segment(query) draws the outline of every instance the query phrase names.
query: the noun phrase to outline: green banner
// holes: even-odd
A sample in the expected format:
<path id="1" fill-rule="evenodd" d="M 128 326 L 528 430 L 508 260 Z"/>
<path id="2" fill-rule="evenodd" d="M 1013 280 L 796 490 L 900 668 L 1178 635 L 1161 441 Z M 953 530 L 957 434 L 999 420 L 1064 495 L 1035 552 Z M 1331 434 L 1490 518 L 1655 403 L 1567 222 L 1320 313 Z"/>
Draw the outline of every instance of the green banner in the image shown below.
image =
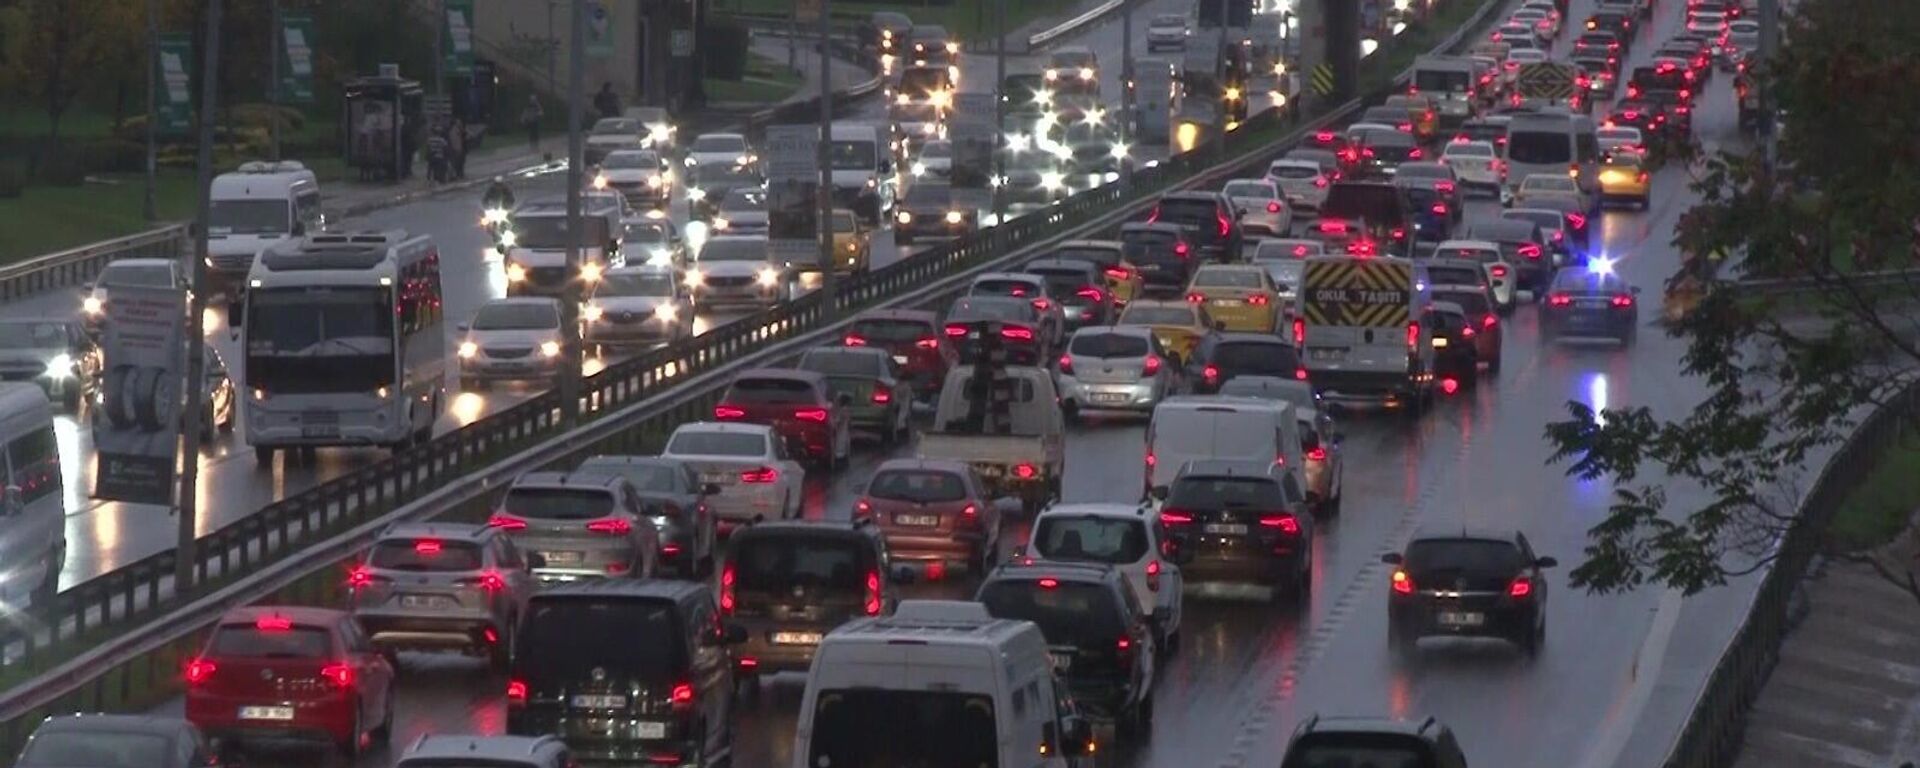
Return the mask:
<path id="1" fill-rule="evenodd" d="M 594 58 L 608 58 L 612 56 L 615 48 L 610 11 L 605 0 L 589 0 L 585 3 L 587 10 L 587 43 L 584 55 Z"/>
<path id="2" fill-rule="evenodd" d="M 442 30 L 443 75 L 449 77 L 464 77 L 472 75 L 474 56 L 474 0 L 443 0 L 445 9 Z"/>
<path id="3" fill-rule="evenodd" d="M 190 134 L 193 125 L 192 76 L 193 47 L 191 34 L 169 33 L 159 36 L 158 65 L 155 71 L 155 128 L 161 135 L 180 136 Z"/>
<path id="4" fill-rule="evenodd" d="M 278 100 L 282 104 L 310 104 L 314 101 L 313 82 L 313 54 L 312 43 L 315 39 L 312 16 L 306 14 L 284 13 L 281 17 L 281 37 L 279 71 L 280 76 Z"/>

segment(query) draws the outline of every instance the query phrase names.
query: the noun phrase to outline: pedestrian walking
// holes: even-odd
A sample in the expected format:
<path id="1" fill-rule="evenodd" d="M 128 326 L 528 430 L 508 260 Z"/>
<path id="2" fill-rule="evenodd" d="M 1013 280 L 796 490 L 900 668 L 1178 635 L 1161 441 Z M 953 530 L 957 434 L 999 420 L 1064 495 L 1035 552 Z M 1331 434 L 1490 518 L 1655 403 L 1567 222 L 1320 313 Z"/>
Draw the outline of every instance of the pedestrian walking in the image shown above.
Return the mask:
<path id="1" fill-rule="evenodd" d="M 527 133 L 529 149 L 538 150 L 540 142 L 540 126 L 544 116 L 544 111 L 536 94 L 529 93 L 528 102 L 521 112 L 520 120 Z"/>
<path id="2" fill-rule="evenodd" d="M 619 116 L 620 110 L 619 99 L 613 90 L 611 82 L 603 82 L 603 87 L 594 95 L 593 104 L 598 111 L 600 118 L 611 118 Z"/>
<path id="3" fill-rule="evenodd" d="M 449 148 L 453 179 L 465 179 L 465 167 L 468 140 L 466 134 L 466 125 L 456 116 L 452 120 L 449 132 Z"/>
<path id="4" fill-rule="evenodd" d="M 427 161 L 429 180 L 433 183 L 444 183 L 449 180 L 450 171 L 449 160 L 450 142 L 445 124 L 437 122 L 430 132 L 425 147 L 425 156 Z"/>

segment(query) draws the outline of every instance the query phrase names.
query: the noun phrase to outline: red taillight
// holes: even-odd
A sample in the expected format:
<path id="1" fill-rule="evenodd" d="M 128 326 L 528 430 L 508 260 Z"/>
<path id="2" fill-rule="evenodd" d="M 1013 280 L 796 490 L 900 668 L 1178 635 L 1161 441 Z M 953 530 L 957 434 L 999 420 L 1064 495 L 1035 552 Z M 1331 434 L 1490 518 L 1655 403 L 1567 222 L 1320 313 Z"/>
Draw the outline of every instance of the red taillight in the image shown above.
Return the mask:
<path id="1" fill-rule="evenodd" d="M 866 577 L 866 596 L 864 606 L 866 614 L 870 616 L 880 615 L 882 608 L 881 580 L 878 571 L 870 571 Z"/>
<path id="2" fill-rule="evenodd" d="M 1216 365 L 1208 364 L 1203 369 L 1203 376 L 1206 382 L 1210 385 L 1218 385 L 1220 377 L 1220 370 Z"/>
<path id="3" fill-rule="evenodd" d="M 1084 287 L 1076 291 L 1075 296 L 1096 302 L 1103 300 L 1105 295 L 1103 291 L 1097 288 L 1091 287 Z"/>
<path id="4" fill-rule="evenodd" d="M 778 478 L 778 470 L 771 467 L 762 466 L 755 469 L 743 471 L 740 476 L 742 482 L 749 484 L 768 484 L 776 482 Z"/>
<path id="5" fill-rule="evenodd" d="M 1509 586 L 1508 593 L 1509 597 L 1514 598 L 1526 598 L 1530 596 L 1533 590 L 1531 582 L 1527 577 L 1521 576 L 1514 579 Z"/>
<path id="6" fill-rule="evenodd" d="M 1413 127 L 1410 122 L 1397 123 L 1396 128 L 1402 132 L 1411 132 Z"/>
<path id="7" fill-rule="evenodd" d="M 1509 270 L 1503 265 L 1495 265 L 1490 268 L 1490 274 L 1494 277 L 1505 277 Z"/>
<path id="8" fill-rule="evenodd" d="M 414 545 L 415 553 L 429 557 L 438 555 L 442 550 L 442 543 L 437 540 L 426 539 L 416 540 Z"/>
<path id="9" fill-rule="evenodd" d="M 920 349 L 931 350 L 937 349 L 939 344 L 938 338 L 934 337 L 921 338 L 915 342 L 915 346 Z"/>
<path id="10" fill-rule="evenodd" d="M 1281 213 L 1282 208 L 1279 202 L 1275 201 L 1270 201 L 1267 206 L 1266 210 L 1270 213 Z"/>
<path id="11" fill-rule="evenodd" d="M 1058 360 L 1058 369 L 1060 373 L 1067 375 L 1074 375 L 1073 362 L 1070 354 L 1062 354 Z"/>
<path id="12" fill-rule="evenodd" d="M 1181 525 L 1193 523 L 1193 517 L 1191 513 L 1185 510 L 1168 508 L 1161 511 L 1160 516 L 1160 520 L 1163 524 L 1172 525 Z"/>
<path id="13" fill-rule="evenodd" d="M 355 672 L 353 666 L 342 663 L 337 663 L 325 666 L 321 670 L 321 675 L 335 686 L 342 689 L 352 689 L 355 679 Z"/>
<path id="14" fill-rule="evenodd" d="M 1571 305 L 1572 299 L 1569 294 L 1561 293 L 1549 294 L 1548 301 L 1549 305 L 1562 307 Z"/>
<path id="15" fill-rule="evenodd" d="M 1248 294 L 1247 301 L 1250 305 L 1259 306 L 1266 306 L 1269 302 L 1269 298 L 1266 294 L 1257 293 L 1253 294 Z"/>
<path id="16" fill-rule="evenodd" d="M 214 662 L 203 659 L 196 659 L 188 663 L 185 668 L 185 677 L 188 684 L 195 685 L 204 683 L 211 678 L 218 668 Z"/>
<path id="17" fill-rule="evenodd" d="M 1436 191 L 1443 194 L 1453 194 L 1456 190 L 1456 186 L 1452 181 L 1442 181 L 1436 182 L 1435 187 Z"/>
<path id="18" fill-rule="evenodd" d="M 632 532 L 632 524 L 624 518 L 611 518 L 589 522 L 585 528 L 590 532 L 611 535 L 626 535 Z"/>
<path id="19" fill-rule="evenodd" d="M 969 332 L 967 327 L 963 325 L 949 325 L 945 327 L 945 332 L 948 337 L 959 338 L 966 336 Z"/>
<path id="20" fill-rule="evenodd" d="M 1150 355 L 1144 358 L 1142 376 L 1149 377 L 1157 375 L 1161 369 L 1162 365 L 1162 359 L 1154 355 Z"/>
<path id="21" fill-rule="evenodd" d="M 1320 143 L 1330 143 L 1334 141 L 1336 134 L 1331 131 L 1323 131 L 1315 133 L 1315 140 Z"/>
<path id="22" fill-rule="evenodd" d="M 1231 230 L 1231 220 L 1224 215 L 1217 214 L 1218 235 L 1223 238 L 1227 237 Z"/>
<path id="23" fill-rule="evenodd" d="M 1298 535 L 1301 530 L 1297 518 L 1290 514 L 1269 515 L 1260 517 L 1260 524 L 1264 527 L 1277 529 L 1280 533 L 1290 536 Z"/>
<path id="24" fill-rule="evenodd" d="M 1611 306 L 1618 308 L 1625 308 L 1634 306 L 1634 298 L 1629 294 L 1618 294 L 1611 298 Z"/>
<path id="25" fill-rule="evenodd" d="M 1304 318 L 1295 317 L 1292 322 L 1292 334 L 1294 345 L 1297 349 L 1303 347 L 1306 331 L 1306 324 Z"/>
<path id="26" fill-rule="evenodd" d="M 1416 147 L 1408 151 L 1407 158 L 1411 160 L 1418 160 L 1424 158 L 1424 151 L 1421 149 Z"/>
<path id="27" fill-rule="evenodd" d="M 1407 238 L 1407 231 L 1403 228 L 1393 228 L 1390 233 L 1393 240 L 1399 241 Z"/>
<path id="28" fill-rule="evenodd" d="M 1409 350 L 1413 350 L 1417 349 L 1420 336 L 1420 326 L 1418 322 L 1409 322 L 1407 326 L 1406 335 L 1406 340 Z"/>
<path id="29" fill-rule="evenodd" d="M 1160 562 L 1157 560 L 1150 560 L 1146 568 L 1147 583 L 1150 591 L 1157 591 L 1160 586 L 1160 577 L 1162 568 Z"/>
<path id="30" fill-rule="evenodd" d="M 735 567 L 730 563 L 723 568 L 720 580 L 720 586 L 719 605 L 722 612 L 729 615 L 733 613 L 736 607 L 735 586 L 737 577 Z"/>
<path id="31" fill-rule="evenodd" d="M 1391 576 L 1392 591 L 1402 594 L 1410 595 L 1414 593 L 1415 587 L 1412 578 L 1403 570 L 1395 570 Z"/>
<path id="32" fill-rule="evenodd" d="M 1045 312 L 1051 310 L 1051 302 L 1047 299 L 1041 298 L 1033 300 L 1032 304 L 1037 311 Z"/>
<path id="33" fill-rule="evenodd" d="M 290 619 L 282 616 L 262 616 L 256 620 L 255 625 L 257 630 L 265 632 L 278 632 L 291 630 L 292 626 Z"/>
<path id="34" fill-rule="evenodd" d="M 1492 314 L 1488 314 L 1483 317 L 1482 327 L 1485 329 L 1493 329 L 1497 324 L 1497 320 L 1496 316 Z"/>
<path id="35" fill-rule="evenodd" d="M 489 593 L 500 593 L 506 591 L 507 585 L 503 577 L 498 572 L 486 571 L 478 578 L 476 583 L 481 589 Z"/>
<path id="36" fill-rule="evenodd" d="M 818 423 L 825 423 L 828 419 L 829 415 L 827 410 L 823 408 L 803 408 L 795 410 L 793 417 L 800 420 Z"/>
<path id="37" fill-rule="evenodd" d="M 1581 229 L 1585 227 L 1588 220 L 1584 215 L 1576 213 L 1568 213 L 1566 216 L 1567 221 L 1575 229 Z"/>
<path id="38" fill-rule="evenodd" d="M 528 524 L 525 520 L 516 516 L 500 513 L 496 513 L 489 518 L 488 525 L 491 527 L 509 531 L 525 530 Z"/>
<path id="39" fill-rule="evenodd" d="M 1324 447 L 1316 447 L 1306 452 L 1306 459 L 1310 461 L 1323 461 L 1327 459 L 1328 455 Z"/>
<path id="40" fill-rule="evenodd" d="M 1119 267 L 1114 267 L 1105 269 L 1104 274 L 1108 277 L 1115 280 L 1127 280 L 1131 275 L 1127 269 Z"/>
<path id="41" fill-rule="evenodd" d="M 1557 243 L 1564 240 L 1564 231 L 1556 230 L 1552 234 L 1552 239 Z"/>
<path id="42" fill-rule="evenodd" d="M 1042 578 L 1037 581 L 1038 586 L 1044 589 L 1057 589 L 1059 585 L 1058 579 L 1048 578 Z"/>
<path id="43" fill-rule="evenodd" d="M 746 415 L 746 410 L 738 407 L 723 405 L 719 405 L 714 408 L 715 418 L 719 420 L 727 420 L 744 418 Z"/>
<path id="44" fill-rule="evenodd" d="M 1146 465 L 1149 469 L 1157 466 L 1157 456 L 1150 451 L 1145 454 L 1144 460 Z"/>
<path id="45" fill-rule="evenodd" d="M 1017 479 L 1026 480 L 1030 480 L 1038 476 L 1038 470 L 1035 465 L 1028 463 L 1021 463 L 1016 465 L 1012 469 L 1012 473 Z"/>
<path id="46" fill-rule="evenodd" d="M 1207 297 L 1203 294 L 1199 292 L 1191 292 L 1186 295 L 1186 302 L 1194 304 L 1200 304 L 1205 302 Z"/>
<path id="47" fill-rule="evenodd" d="M 1317 188 L 1327 188 L 1330 183 L 1326 176 L 1316 176 L 1313 181 L 1314 186 Z"/>
<path id="48" fill-rule="evenodd" d="M 1473 338 L 1476 334 L 1476 330 L 1470 326 L 1466 326 L 1462 328 L 1462 338 Z"/>
<path id="49" fill-rule="evenodd" d="M 1130 660 L 1131 655 L 1133 652 L 1133 644 L 1132 640 L 1129 636 L 1123 635 L 1117 639 L 1115 647 L 1117 654 L 1123 662 Z"/>
<path id="50" fill-rule="evenodd" d="M 364 566 L 359 566 L 350 572 L 348 582 L 350 588 L 362 588 L 370 586 L 373 582 L 374 578 L 370 571 Z"/>
<path id="51" fill-rule="evenodd" d="M 1304 367 L 1297 367 L 1295 371 L 1295 379 L 1301 381 L 1307 381 L 1309 378 L 1309 371 Z"/>
<path id="52" fill-rule="evenodd" d="M 978 509 L 976 505 L 969 503 L 961 511 L 962 517 L 969 521 L 977 520 L 978 515 Z"/>
<path id="53" fill-rule="evenodd" d="M 848 334 L 842 339 L 845 346 L 867 346 L 868 342 L 865 338 L 856 334 Z"/>
<path id="54" fill-rule="evenodd" d="M 1529 243 L 1520 245 L 1518 249 L 1519 254 L 1526 258 L 1538 260 L 1541 256 L 1541 248 L 1536 244 Z"/>
<path id="55" fill-rule="evenodd" d="M 506 689 L 506 697 L 510 705 L 524 705 L 528 698 L 528 685 L 522 680 L 509 680 Z"/>
<path id="56" fill-rule="evenodd" d="M 677 710 L 687 710 L 691 708 L 694 701 L 695 691 L 691 683 L 681 683 L 675 685 L 670 694 L 671 705 Z"/>
<path id="57" fill-rule="evenodd" d="M 1320 231 L 1324 234 L 1342 235 L 1347 233 L 1348 229 L 1347 222 L 1340 220 L 1329 220 L 1320 223 Z"/>
<path id="58" fill-rule="evenodd" d="M 1002 337 L 1009 340 L 1026 341 L 1031 341 L 1035 338 L 1034 333 L 1031 329 L 1016 327 L 1004 327 L 1001 332 Z"/>
<path id="59" fill-rule="evenodd" d="M 1292 255 L 1297 258 L 1305 258 L 1311 255 L 1312 249 L 1304 244 L 1299 245 L 1295 245 L 1292 250 Z"/>
<path id="60" fill-rule="evenodd" d="M 1186 243 L 1183 242 L 1175 244 L 1174 251 L 1176 255 L 1184 258 L 1190 253 L 1190 246 Z"/>
<path id="61" fill-rule="evenodd" d="M 1448 214 L 1448 207 L 1443 203 L 1435 203 L 1431 206 L 1430 210 L 1434 215 L 1445 216 Z"/>

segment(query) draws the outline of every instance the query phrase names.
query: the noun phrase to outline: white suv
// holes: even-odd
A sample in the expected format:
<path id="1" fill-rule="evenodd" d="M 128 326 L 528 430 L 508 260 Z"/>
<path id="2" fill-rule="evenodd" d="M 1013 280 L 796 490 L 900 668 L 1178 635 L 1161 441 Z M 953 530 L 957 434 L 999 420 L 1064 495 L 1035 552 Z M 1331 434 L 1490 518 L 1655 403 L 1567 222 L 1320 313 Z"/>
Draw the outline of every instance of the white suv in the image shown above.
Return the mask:
<path id="1" fill-rule="evenodd" d="M 1056 504 L 1042 512 L 1035 520 L 1029 542 L 1022 550 L 1025 557 L 1054 561 L 1091 562 L 1112 565 L 1125 575 L 1138 595 L 1151 598 L 1150 615 L 1161 651 L 1171 655 L 1178 647 L 1181 615 L 1183 583 L 1178 567 L 1163 557 L 1159 529 L 1147 507 L 1113 503 Z"/>

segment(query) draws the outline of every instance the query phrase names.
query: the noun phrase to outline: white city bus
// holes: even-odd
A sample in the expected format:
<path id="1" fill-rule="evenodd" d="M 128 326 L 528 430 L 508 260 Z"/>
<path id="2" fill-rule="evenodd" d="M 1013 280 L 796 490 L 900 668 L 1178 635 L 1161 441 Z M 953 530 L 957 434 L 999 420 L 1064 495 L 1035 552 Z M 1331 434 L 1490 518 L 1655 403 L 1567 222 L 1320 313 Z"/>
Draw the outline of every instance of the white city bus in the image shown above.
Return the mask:
<path id="1" fill-rule="evenodd" d="M 395 231 L 317 234 L 268 249 L 253 265 L 238 322 L 243 362 L 246 435 L 260 464 L 270 463 L 276 450 L 328 446 L 385 446 L 397 451 L 431 439 L 444 394 L 445 347 L 440 254 L 430 238 Z"/>

